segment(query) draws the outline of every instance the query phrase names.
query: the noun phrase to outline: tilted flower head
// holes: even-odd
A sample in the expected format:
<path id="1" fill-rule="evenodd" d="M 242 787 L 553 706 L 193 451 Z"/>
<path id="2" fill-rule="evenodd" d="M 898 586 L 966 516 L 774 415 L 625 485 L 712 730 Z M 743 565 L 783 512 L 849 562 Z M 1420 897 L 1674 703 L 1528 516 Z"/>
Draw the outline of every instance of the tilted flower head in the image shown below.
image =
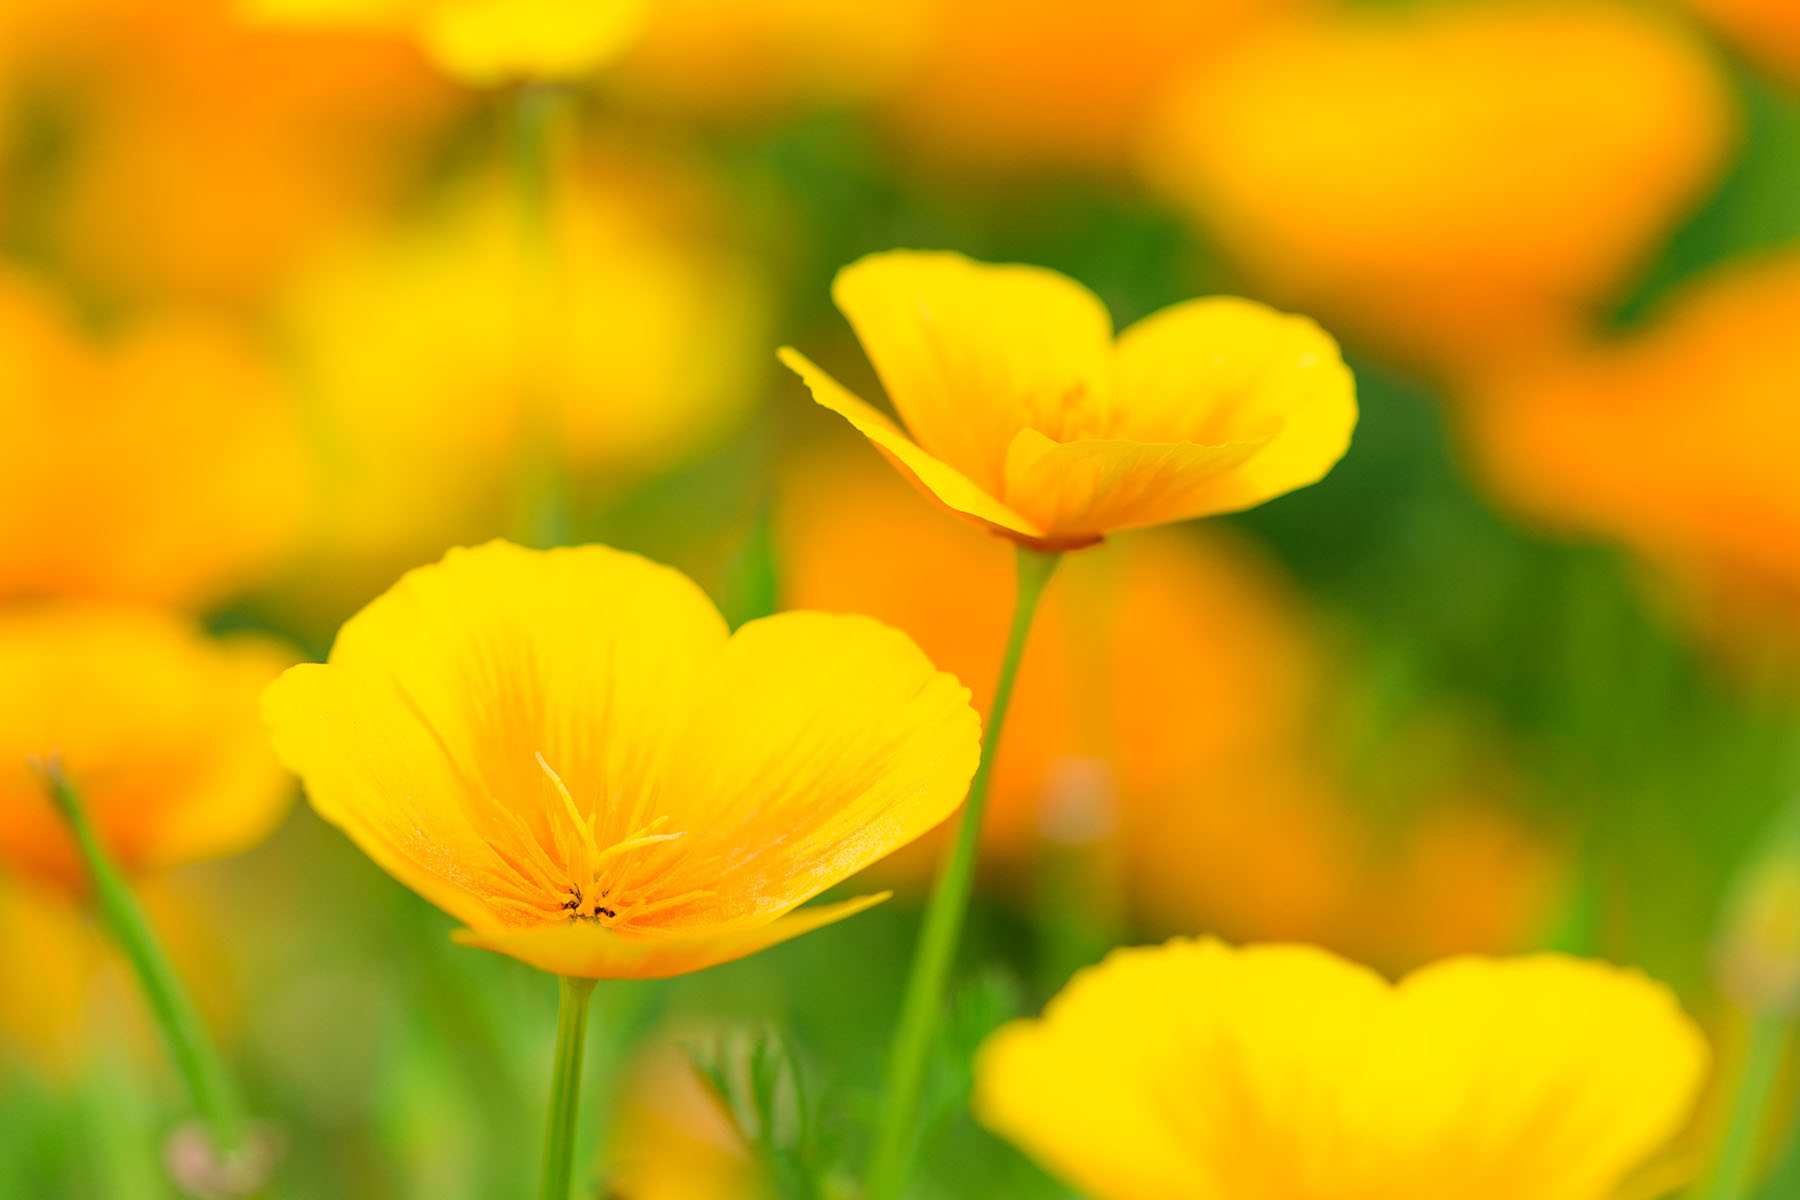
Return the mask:
<path id="1" fill-rule="evenodd" d="M 246 0 L 258 16 L 277 23 L 336 24 L 397 28 L 412 34 L 435 64 L 447 74 L 471 84 L 484 85 L 523 80 L 553 81 L 579 78 L 606 63 L 628 46 L 643 19 L 646 0 Z"/>
<path id="2" fill-rule="evenodd" d="M 293 658 L 273 641 L 249 637 L 212 639 L 184 619 L 149 611 L 100 604 L 17 606 L 0 619 L 0 866 L 63 891 L 78 888 L 87 876 L 75 843 L 45 793 L 45 782 L 32 766 L 56 760 L 80 793 L 87 816 L 114 863 L 135 873 L 238 852 L 270 834 L 291 803 L 291 787 L 267 746 L 258 722 L 257 696 Z"/>
<path id="3" fill-rule="evenodd" d="M 1603 1200 L 1682 1129 L 1710 1059 L 1704 1039 L 1667 990 L 1635 972 L 1552 955 L 1503 960 L 1460 958 L 1440 961 L 1391 985 L 1369 970 L 1309 946 L 1273 945 L 1236 949 L 1206 939 L 1115 952 L 1101 965 L 1078 974 L 1040 1020 L 1013 1023 L 988 1041 L 978 1060 L 977 1105 L 982 1121 L 1099 1200 Z"/>
<path id="4" fill-rule="evenodd" d="M 296 666 L 267 691 L 264 710 L 280 757 L 302 777 L 313 805 L 390 873 L 469 927 L 458 938 L 569 977 L 651 977 L 683 973 L 745 955 L 865 909 L 877 896 L 793 912 L 798 905 L 943 820 L 960 802 L 976 765 L 979 722 L 960 683 L 935 669 L 907 637 L 868 618 L 790 612 L 729 630 L 701 589 L 674 570 L 601 546 L 535 552 L 497 541 L 414 571 L 343 626 L 327 663 Z"/>
<path id="5" fill-rule="evenodd" d="M 1232 297 L 1203 298 L 1171 306 L 1135 324 L 1115 340 L 1109 313 L 1091 291 L 1054 271 L 1030 266 L 981 264 L 954 253 L 898 251 L 868 256 L 839 272 L 832 294 L 866 349 L 909 434 L 790 348 L 781 358 L 804 379 L 817 402 L 845 417 L 924 492 L 958 515 L 1023 544 L 1050 550 L 1093 545 L 1108 533 L 1247 508 L 1320 479 L 1346 450 L 1356 417 L 1353 381 L 1331 338 L 1310 321 Z"/>

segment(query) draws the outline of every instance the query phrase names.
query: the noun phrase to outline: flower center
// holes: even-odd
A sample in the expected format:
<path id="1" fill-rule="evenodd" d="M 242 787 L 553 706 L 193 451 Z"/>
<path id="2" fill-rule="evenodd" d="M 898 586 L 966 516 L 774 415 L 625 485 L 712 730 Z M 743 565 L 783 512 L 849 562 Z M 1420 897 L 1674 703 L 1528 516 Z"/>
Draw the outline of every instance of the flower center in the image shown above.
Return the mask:
<path id="1" fill-rule="evenodd" d="M 648 877 L 642 868 L 652 865 L 641 850 L 683 838 L 683 832 L 661 832 L 670 818 L 661 816 L 602 847 L 597 834 L 599 810 L 584 817 L 563 780 L 539 751 L 535 758 L 561 803 L 550 815 L 555 857 L 566 866 L 568 880 L 558 909 L 570 920 L 625 926 L 641 922 L 646 918 L 712 894 L 705 891 L 691 891 L 676 895 L 658 895 L 654 876 Z"/>

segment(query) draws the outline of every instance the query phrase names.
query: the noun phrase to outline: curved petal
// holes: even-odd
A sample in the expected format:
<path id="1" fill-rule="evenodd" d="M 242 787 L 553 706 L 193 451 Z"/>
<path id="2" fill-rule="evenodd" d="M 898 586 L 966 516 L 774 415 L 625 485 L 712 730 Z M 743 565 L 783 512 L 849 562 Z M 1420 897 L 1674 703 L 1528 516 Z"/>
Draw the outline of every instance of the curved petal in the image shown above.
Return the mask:
<path id="1" fill-rule="evenodd" d="M 490 933 L 464 929 L 452 934 L 456 942 L 509 955 L 547 972 L 583 978 L 660 978 L 683 974 L 741 958 L 851 916 L 889 898 L 886 892 L 793 911 L 775 920 L 722 933 L 651 939 L 624 936 L 594 922 L 580 922 Z"/>
<path id="2" fill-rule="evenodd" d="M 1319 480 L 1345 453 L 1358 416 L 1354 380 L 1331 337 L 1310 320 L 1238 298 L 1212 297 L 1176 304 L 1138 322 L 1121 335 L 1117 349 L 1118 388 L 1112 437 L 1144 442 L 1189 442 L 1208 447 L 1231 443 L 1265 443 L 1210 490 L 1208 512 L 1227 512 L 1249 507 Z"/>
<path id="3" fill-rule="evenodd" d="M 842 269 L 833 284 L 833 299 L 854 328 L 900 416 L 918 444 L 992 494 L 998 494 L 1007 448 L 1015 432 L 1029 425 L 1061 439 L 1098 434 L 1111 391 L 1111 319 L 1104 306 L 1087 288 L 1059 273 L 1035 266 L 984 264 L 950 252 L 894 251 L 869 255 Z"/>
<path id="4" fill-rule="evenodd" d="M 1093 440 L 1058 443 L 1029 428 L 1016 435 L 1007 460 L 1007 498 L 1047 531 L 1044 541 L 1077 544 L 1098 539 L 1107 533 L 1155 525 L 1233 510 L 1241 489 L 1241 472 L 1268 446 L 1268 439 L 1210 445 Z"/>
<path id="5" fill-rule="evenodd" d="M 628 837 L 651 788 L 650 773 L 690 689 L 727 640 L 726 626 L 704 593 L 678 572 L 600 545 L 538 552 L 500 542 L 451 552 L 439 563 L 412 572 L 343 626 L 327 665 L 291 671 L 265 701 L 267 717 L 282 756 L 302 777 L 315 807 L 407 883 L 478 928 L 524 920 L 567 885 L 570 824 L 538 758 L 553 767 L 584 817 L 597 812 L 595 833 L 602 845 Z M 463 891 L 500 904 L 484 919 L 445 903 L 400 862 L 434 873 Z M 497 876 L 486 872 L 494 860 L 507 868 Z"/>
<path id="6" fill-rule="evenodd" d="M 1077 977 L 1039 1020 L 1007 1026 L 984 1047 L 978 1065 L 977 1107 L 983 1121 L 1101 1200 L 1226 1200 L 1269 1195 L 1420 1200 L 1448 1195 L 1483 1200 L 1605 1200 L 1625 1175 L 1660 1149 L 1686 1120 L 1704 1077 L 1705 1041 L 1668 992 L 1634 972 L 1552 956 L 1500 961 L 1456 960 L 1426 969 L 1392 989 L 1373 973 L 1312 947 L 1272 946 L 1236 950 L 1205 940 L 1123 951 Z"/>
<path id="7" fill-rule="evenodd" d="M 662 929 L 715 930 L 765 922 L 916 838 L 949 816 L 962 801 L 979 757 L 980 722 L 961 683 L 936 669 L 907 636 L 867 617 L 797 612 L 752 622 L 737 631 L 700 686 L 663 767 L 658 813 L 685 836 L 646 858 L 645 870 L 660 872 L 651 898 L 706 893 L 704 903 L 670 911 L 657 922 Z M 636 884 L 625 879 L 618 891 L 636 893 Z"/>
<path id="8" fill-rule="evenodd" d="M 920 448 L 890 420 L 844 387 L 792 348 L 781 348 L 779 359 L 802 378 L 817 403 L 843 417 L 874 444 L 916 488 L 954 514 L 990 532 L 1036 540 L 1046 531 L 976 485 L 954 468 Z"/>
<path id="9" fill-rule="evenodd" d="M 304 664 L 290 668 L 263 693 L 263 711 L 278 758 L 303 780 L 309 801 L 321 817 L 341 830 L 390 875 L 450 915 L 472 925 L 498 925 L 490 905 L 497 896 L 519 899 L 527 886 L 475 830 L 454 797 L 462 784 L 442 745 L 414 715 L 355 676 L 320 664 Z"/>

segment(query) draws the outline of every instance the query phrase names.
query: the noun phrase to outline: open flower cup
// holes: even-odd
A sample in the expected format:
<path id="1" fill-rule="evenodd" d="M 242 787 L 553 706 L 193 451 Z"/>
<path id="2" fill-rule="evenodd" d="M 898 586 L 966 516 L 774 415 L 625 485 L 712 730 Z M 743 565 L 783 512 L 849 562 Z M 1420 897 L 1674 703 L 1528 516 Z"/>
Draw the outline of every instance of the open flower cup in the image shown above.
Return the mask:
<path id="1" fill-rule="evenodd" d="M 1233 297 L 1200 298 L 1165 308 L 1114 337 L 1110 314 L 1093 292 L 1059 273 L 1034 266 L 981 264 L 956 253 L 897 251 L 867 256 L 839 272 L 832 295 L 858 335 L 906 428 L 898 426 L 791 348 L 780 353 L 821 404 L 847 419 L 925 494 L 960 517 L 1035 550 L 1068 550 L 1097 543 L 1108 533 L 1246 509 L 1320 479 L 1346 451 L 1357 416 L 1353 381 L 1332 339 L 1311 321 Z"/>
<path id="2" fill-rule="evenodd" d="M 738 958 L 860 911 L 880 896 L 794 911 L 800 904 L 944 820 L 960 802 L 976 764 L 979 721 L 961 684 L 933 667 L 907 637 L 868 618 L 793 612 L 750 623 L 733 634 L 702 591 L 677 571 L 599 545 L 537 553 L 498 541 L 413 571 L 344 626 L 327 663 L 295 666 L 267 691 L 264 708 L 280 757 L 303 778 L 312 805 L 390 873 L 466 925 L 458 940 L 511 955 L 557 975 L 587 978 L 670 976 Z"/>
<path id="3" fill-rule="evenodd" d="M 1711 1062 L 1705 1039 L 1668 989 L 1635 971 L 1549 954 L 1507 959 L 1464 957 L 1438 961 L 1391 985 L 1374 972 L 1308 945 L 1265 945 L 1233 949 L 1213 940 L 1177 940 L 1163 946 L 1120 950 L 1075 977 L 1038 1020 L 1015 1022 L 992 1036 L 977 1059 L 976 1111 L 983 1122 L 1095 1200 L 1247 1200 L 1252 1197 L 1303 1197 L 1314 1200 L 1618 1200 L 1623 1182 L 1657 1161 L 1690 1118 Z"/>

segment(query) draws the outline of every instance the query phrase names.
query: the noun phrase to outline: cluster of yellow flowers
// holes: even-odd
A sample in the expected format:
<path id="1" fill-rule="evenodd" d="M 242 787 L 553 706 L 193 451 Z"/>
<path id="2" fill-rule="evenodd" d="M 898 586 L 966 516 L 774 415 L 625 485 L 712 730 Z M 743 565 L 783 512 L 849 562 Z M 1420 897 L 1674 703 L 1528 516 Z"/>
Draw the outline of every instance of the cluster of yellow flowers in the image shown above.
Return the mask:
<path id="1" fill-rule="evenodd" d="M 1678 582 L 1689 613 L 1724 636 L 1800 625 L 1799 359 L 1800 267 L 1791 252 L 1720 268 L 1622 339 L 1601 333 L 1606 308 L 1722 171 L 1740 119 L 1717 66 L 1675 19 L 1590 0 L 1379 12 L 1277 0 L 1178 5 L 871 0 L 179 0 L 83 0 L 0 13 L 0 118 L 40 105 L 80 129 L 40 212 L 0 186 L 0 231 L 33 249 L 0 265 L 0 863 L 0 934 L 50 957 L 70 899 L 111 896 L 102 861 L 142 884 L 163 868 L 241 852 L 274 832 L 300 780 L 312 809 L 390 875 L 462 925 L 455 939 L 559 976 L 563 991 L 544 1196 L 568 1198 L 588 992 L 596 980 L 669 978 L 742 958 L 869 909 L 886 891 L 807 904 L 860 874 L 909 888 L 940 861 L 889 1064 L 865 1197 L 890 1200 L 906 1188 L 927 1064 L 978 862 L 1015 893 L 1058 853 L 1074 861 L 1088 922 L 1193 936 L 1118 951 L 1074 974 L 1038 1018 L 1005 1024 L 975 1057 L 973 1111 L 984 1126 L 1095 1200 L 1604 1200 L 1664 1194 L 1697 1168 L 1680 1144 L 1711 1073 L 1708 1041 L 1669 989 L 1640 972 L 1567 955 L 1487 956 L 1545 915 L 1556 855 L 1501 804 L 1506 767 L 1461 760 L 1426 783 L 1433 811 L 1379 848 L 1313 729 L 1332 705 L 1332 657 L 1279 572 L 1227 532 L 1175 537 L 1154 527 L 1243 511 L 1322 480 L 1350 449 L 1359 403 L 1337 341 L 1311 319 L 1230 295 L 1183 300 L 1119 329 L 1102 299 L 1061 272 L 935 250 L 878 251 L 843 266 L 830 290 L 894 416 L 776 338 L 777 306 L 732 206 L 703 167 L 644 142 L 659 122 L 749 123 L 801 105 L 859 110 L 917 167 L 1134 180 L 1210 238 L 1255 290 L 1360 337 L 1443 386 L 1464 452 L 1492 494 L 1543 524 L 1613 539 Z M 725 439 L 755 400 L 773 354 L 896 470 L 819 455 L 788 464 L 772 506 L 795 609 L 733 625 L 682 571 L 554 529 L 573 489 L 601 502 Z M 1786 3 L 1692 0 L 1689 6 L 1781 70 L 1800 69 L 1800 26 Z M 435 159 L 426 146 L 487 137 L 495 88 L 518 111 L 521 171 Z M 629 1109 L 620 1128 L 649 1130 L 621 1168 L 623 1194 L 650 1200 L 672 1179 L 653 1120 Z M 561 128 L 600 69 L 607 101 L 637 117 L 595 138 Z M 243 609 L 300 634 L 337 629 L 325 662 L 214 616 Z M 0 1026 L 34 1039 L 63 1012 L 0 988 Z M 757 1194 L 752 1174 L 732 1164 L 679 1185 L 722 1200 Z M 1500 86 L 1529 62 L 1533 89 Z"/>

